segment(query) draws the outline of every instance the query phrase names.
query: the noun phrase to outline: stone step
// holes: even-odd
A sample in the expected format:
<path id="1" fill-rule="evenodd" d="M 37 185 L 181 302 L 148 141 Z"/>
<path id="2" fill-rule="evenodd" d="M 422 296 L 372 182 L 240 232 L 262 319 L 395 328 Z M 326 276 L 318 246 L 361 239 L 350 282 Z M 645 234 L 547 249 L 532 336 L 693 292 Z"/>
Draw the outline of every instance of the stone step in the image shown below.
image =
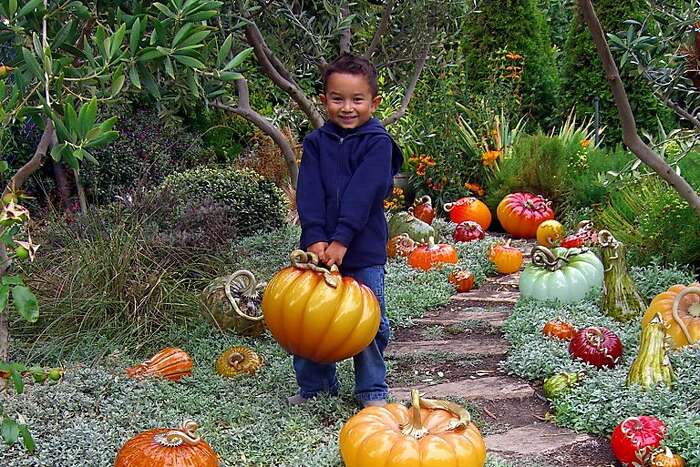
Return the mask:
<path id="1" fill-rule="evenodd" d="M 493 401 L 509 399 L 516 399 L 520 400 L 534 396 L 534 390 L 529 384 L 517 379 L 505 376 L 494 376 L 474 379 L 469 379 L 432 385 L 422 384 L 415 386 L 425 397 L 432 398 L 458 397 L 468 400 L 484 400 Z M 391 388 L 390 393 L 399 400 L 410 400 L 410 388 Z"/>
<path id="2" fill-rule="evenodd" d="M 591 436 L 573 431 L 544 422 L 536 423 L 513 429 L 503 433 L 486 436 L 485 441 L 488 451 L 492 453 L 529 456 L 551 453 L 579 443 L 594 440 Z"/>
<path id="3" fill-rule="evenodd" d="M 446 326 L 459 324 L 466 321 L 482 321 L 487 323 L 494 328 L 501 328 L 505 320 L 511 313 L 503 311 L 468 311 L 460 312 L 458 311 L 433 317 L 422 318 L 413 320 L 413 324 L 426 326 L 433 325 L 444 325 Z"/>
<path id="4" fill-rule="evenodd" d="M 388 357 L 394 357 L 414 353 L 445 352 L 468 356 L 482 355 L 489 356 L 495 355 L 499 356 L 507 354 L 508 343 L 505 339 L 495 338 L 491 339 L 440 340 L 415 341 L 407 342 L 391 342 L 384 353 Z"/>
<path id="5" fill-rule="evenodd" d="M 450 300 L 457 301 L 463 301 L 493 304 L 500 304 L 507 305 L 514 304 L 517 302 L 519 295 L 519 291 L 491 291 L 480 289 L 479 290 L 456 294 L 452 296 Z"/>

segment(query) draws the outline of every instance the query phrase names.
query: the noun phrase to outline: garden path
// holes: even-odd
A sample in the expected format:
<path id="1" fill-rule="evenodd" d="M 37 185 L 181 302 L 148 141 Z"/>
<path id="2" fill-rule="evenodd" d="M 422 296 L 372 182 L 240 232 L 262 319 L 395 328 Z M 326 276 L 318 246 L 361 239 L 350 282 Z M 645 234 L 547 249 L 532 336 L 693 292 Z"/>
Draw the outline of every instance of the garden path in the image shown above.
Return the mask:
<path id="1" fill-rule="evenodd" d="M 445 307 L 427 313 L 411 327 L 397 330 L 386 352 L 390 365 L 390 382 L 392 395 L 398 400 L 408 400 L 410 388 L 417 388 L 428 398 L 450 398 L 469 405 L 474 418 L 483 420 L 483 431 L 488 452 L 500 458 L 515 461 L 519 465 L 568 466 L 572 465 L 597 467 L 615 465 L 607 439 L 590 436 L 559 427 L 548 421 L 548 403 L 542 394 L 541 386 L 535 386 L 521 379 L 506 375 L 498 364 L 506 358 L 508 343 L 502 335 L 501 327 L 511 312 L 519 296 L 518 286 L 519 273 L 489 278 L 478 289 L 455 295 Z M 523 250 L 526 264 L 534 241 L 515 240 L 511 244 Z"/>

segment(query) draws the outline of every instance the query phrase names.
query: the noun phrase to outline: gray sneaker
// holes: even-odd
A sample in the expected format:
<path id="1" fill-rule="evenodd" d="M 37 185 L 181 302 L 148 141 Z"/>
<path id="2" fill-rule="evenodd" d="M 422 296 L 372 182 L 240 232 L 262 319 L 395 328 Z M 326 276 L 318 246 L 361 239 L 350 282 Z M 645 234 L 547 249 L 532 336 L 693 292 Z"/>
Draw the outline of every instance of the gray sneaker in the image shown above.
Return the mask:
<path id="1" fill-rule="evenodd" d="M 288 397 L 287 400 L 289 405 L 301 405 L 307 402 L 308 400 L 309 399 L 303 397 L 299 394 L 295 394 L 295 395 Z"/>

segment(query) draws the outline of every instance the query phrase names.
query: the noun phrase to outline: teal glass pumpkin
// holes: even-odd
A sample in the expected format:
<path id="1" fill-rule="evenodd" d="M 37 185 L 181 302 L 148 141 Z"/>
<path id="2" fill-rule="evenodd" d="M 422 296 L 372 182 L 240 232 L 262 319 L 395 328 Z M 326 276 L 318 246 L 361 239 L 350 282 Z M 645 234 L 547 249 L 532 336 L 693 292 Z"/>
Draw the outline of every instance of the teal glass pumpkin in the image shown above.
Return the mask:
<path id="1" fill-rule="evenodd" d="M 544 300 L 556 299 L 566 303 L 581 300 L 591 291 L 597 288 L 601 288 L 603 283 L 603 265 L 599 258 L 590 250 L 575 248 L 557 248 L 550 250 L 542 246 L 535 246 L 532 251 L 532 263 L 526 267 L 520 276 L 519 287 L 521 296 Z"/>
<path id="2" fill-rule="evenodd" d="M 414 241 L 420 243 L 428 243 L 430 237 L 437 238 L 435 230 L 432 226 L 415 217 L 411 213 L 405 212 L 400 212 L 392 215 L 388 223 L 389 239 L 405 233 Z"/>

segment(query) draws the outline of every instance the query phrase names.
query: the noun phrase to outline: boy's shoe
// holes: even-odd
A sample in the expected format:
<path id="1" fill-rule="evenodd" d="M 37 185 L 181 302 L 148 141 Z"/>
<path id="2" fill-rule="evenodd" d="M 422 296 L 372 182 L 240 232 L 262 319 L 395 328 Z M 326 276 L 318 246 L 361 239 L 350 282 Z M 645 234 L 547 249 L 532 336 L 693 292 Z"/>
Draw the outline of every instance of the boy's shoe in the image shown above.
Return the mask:
<path id="1" fill-rule="evenodd" d="M 371 407 L 373 406 L 382 407 L 386 406 L 386 401 L 382 399 L 380 400 L 374 400 L 362 401 L 362 406 L 365 407 Z"/>
<path id="2" fill-rule="evenodd" d="M 288 397 L 287 400 L 289 405 L 301 405 L 307 402 L 309 400 L 308 399 L 301 396 L 301 394 L 295 394 L 295 395 Z"/>

